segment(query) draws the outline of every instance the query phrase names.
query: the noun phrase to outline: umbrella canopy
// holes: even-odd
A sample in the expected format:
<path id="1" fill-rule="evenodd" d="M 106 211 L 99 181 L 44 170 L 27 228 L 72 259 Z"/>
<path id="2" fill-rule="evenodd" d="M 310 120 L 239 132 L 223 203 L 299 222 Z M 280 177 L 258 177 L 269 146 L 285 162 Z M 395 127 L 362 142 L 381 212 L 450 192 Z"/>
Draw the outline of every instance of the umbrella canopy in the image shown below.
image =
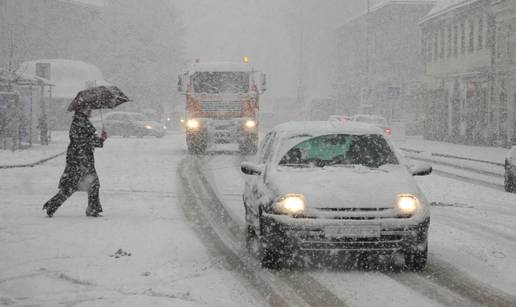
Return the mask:
<path id="1" fill-rule="evenodd" d="M 117 106 L 130 100 L 118 87 L 114 86 L 97 86 L 79 92 L 77 95 L 68 107 L 67 111 L 76 111 L 88 106 L 94 109 L 98 109 L 113 108 Z"/>

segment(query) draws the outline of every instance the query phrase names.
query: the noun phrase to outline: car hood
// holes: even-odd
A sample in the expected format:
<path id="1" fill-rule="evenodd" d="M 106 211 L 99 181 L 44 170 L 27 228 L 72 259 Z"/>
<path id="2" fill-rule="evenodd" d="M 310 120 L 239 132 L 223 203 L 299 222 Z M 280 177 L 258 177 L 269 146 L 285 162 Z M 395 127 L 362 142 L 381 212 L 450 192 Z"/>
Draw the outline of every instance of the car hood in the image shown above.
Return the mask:
<path id="1" fill-rule="evenodd" d="M 148 125 L 152 126 L 154 128 L 162 128 L 163 125 L 157 122 L 151 121 L 138 121 L 138 123 L 139 123 L 143 126 Z"/>
<path id="2" fill-rule="evenodd" d="M 281 167 L 271 173 L 269 181 L 272 188 L 278 196 L 290 193 L 303 194 L 310 208 L 389 208 L 394 207 L 398 194 L 412 194 L 421 199 L 421 194 L 414 180 L 403 165 L 387 165 L 377 169 L 370 169 L 359 165 L 353 168 L 339 167 L 328 167 L 322 168 L 300 169 Z"/>

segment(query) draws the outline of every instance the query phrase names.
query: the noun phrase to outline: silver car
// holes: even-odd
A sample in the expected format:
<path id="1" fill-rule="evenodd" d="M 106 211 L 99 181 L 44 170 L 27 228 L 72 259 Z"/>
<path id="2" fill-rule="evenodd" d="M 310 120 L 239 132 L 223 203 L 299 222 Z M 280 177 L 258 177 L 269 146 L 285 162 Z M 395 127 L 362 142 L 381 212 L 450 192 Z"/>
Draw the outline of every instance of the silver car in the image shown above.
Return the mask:
<path id="1" fill-rule="evenodd" d="M 396 152 L 381 130 L 371 125 L 352 122 L 329 121 L 325 122 L 296 122 L 279 125 L 267 134 L 261 143 L 256 162 L 242 162 L 241 171 L 247 174 L 243 199 L 246 214 L 247 240 L 250 251 L 259 257 L 264 267 L 277 268 L 289 264 L 291 260 L 305 253 L 350 253 L 367 254 L 371 252 L 391 255 L 396 253 L 404 258 L 406 267 L 417 271 L 425 267 L 428 253 L 427 237 L 430 220 L 429 205 L 412 176 L 431 174 L 431 166 L 424 164 L 408 166 Z"/>

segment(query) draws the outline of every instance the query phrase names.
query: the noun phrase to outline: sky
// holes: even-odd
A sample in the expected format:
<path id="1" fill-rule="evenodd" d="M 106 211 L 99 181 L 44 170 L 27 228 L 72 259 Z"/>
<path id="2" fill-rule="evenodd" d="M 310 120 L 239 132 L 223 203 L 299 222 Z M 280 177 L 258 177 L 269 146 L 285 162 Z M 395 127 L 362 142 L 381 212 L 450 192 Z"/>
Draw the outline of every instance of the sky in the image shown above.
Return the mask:
<path id="1" fill-rule="evenodd" d="M 186 30 L 185 40 L 187 48 L 186 57 L 192 61 L 198 57 L 202 61 L 239 61 L 246 54 L 256 69 L 266 73 L 268 81 L 268 92 L 263 99 L 271 101 L 279 97 L 296 97 L 299 76 L 302 75 L 306 86 L 305 96 L 307 100 L 312 98 L 327 97 L 330 93 L 330 83 L 328 79 L 328 67 L 331 63 L 330 52 L 334 40 L 333 33 L 336 28 L 352 18 L 366 11 L 366 0 L 226 0 L 222 1 L 204 0 L 170 0 L 175 4 L 183 18 Z M 371 0 L 372 7 L 380 2 Z"/>

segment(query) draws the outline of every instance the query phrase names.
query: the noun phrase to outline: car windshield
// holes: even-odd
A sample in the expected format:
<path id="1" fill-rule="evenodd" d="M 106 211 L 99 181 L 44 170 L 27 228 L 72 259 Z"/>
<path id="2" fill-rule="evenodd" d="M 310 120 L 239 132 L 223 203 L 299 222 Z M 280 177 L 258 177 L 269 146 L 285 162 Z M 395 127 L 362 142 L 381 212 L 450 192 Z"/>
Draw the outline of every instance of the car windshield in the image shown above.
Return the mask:
<path id="1" fill-rule="evenodd" d="M 227 93 L 245 93 L 249 92 L 249 74 L 246 72 L 196 72 L 192 78 L 194 90 L 197 93 L 206 93 L 210 94 Z"/>
<path id="2" fill-rule="evenodd" d="M 387 122 L 385 118 L 380 117 L 362 116 L 357 116 L 355 120 L 359 122 L 362 122 L 375 125 L 387 126 Z"/>
<path id="3" fill-rule="evenodd" d="M 320 136 L 308 139 L 292 147 L 282 158 L 279 163 L 280 166 L 299 167 L 318 167 L 348 165 L 362 165 L 367 167 L 376 168 L 386 164 L 399 164 L 397 159 L 390 146 L 382 136 L 377 134 L 365 135 L 332 134 Z"/>
<path id="4" fill-rule="evenodd" d="M 133 120 L 138 121 L 146 121 L 146 119 L 143 115 L 139 114 L 132 114 L 131 117 Z"/>

